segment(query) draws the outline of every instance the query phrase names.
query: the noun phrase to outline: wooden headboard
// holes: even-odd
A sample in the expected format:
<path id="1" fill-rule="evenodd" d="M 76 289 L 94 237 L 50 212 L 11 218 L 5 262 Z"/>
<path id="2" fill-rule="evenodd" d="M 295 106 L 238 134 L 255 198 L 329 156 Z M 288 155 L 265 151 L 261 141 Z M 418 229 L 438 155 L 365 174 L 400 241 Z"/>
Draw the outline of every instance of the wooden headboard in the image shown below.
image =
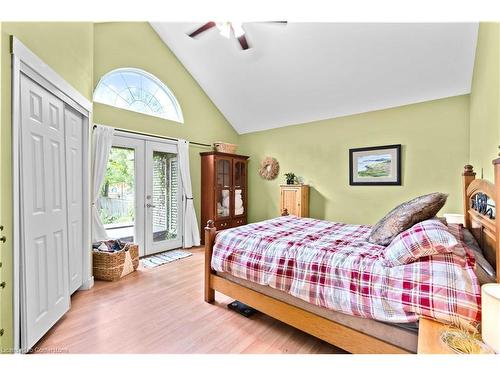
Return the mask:
<path id="1" fill-rule="evenodd" d="M 463 196 L 464 218 L 464 226 L 470 230 L 483 250 L 485 257 L 496 269 L 496 276 L 497 282 L 500 282 L 500 220 L 496 220 L 496 212 L 497 202 L 500 202 L 500 158 L 493 160 L 495 183 L 482 179 L 475 179 L 476 174 L 471 165 L 465 165 L 463 174 Z M 491 201 L 495 203 L 494 207 L 487 203 Z"/>

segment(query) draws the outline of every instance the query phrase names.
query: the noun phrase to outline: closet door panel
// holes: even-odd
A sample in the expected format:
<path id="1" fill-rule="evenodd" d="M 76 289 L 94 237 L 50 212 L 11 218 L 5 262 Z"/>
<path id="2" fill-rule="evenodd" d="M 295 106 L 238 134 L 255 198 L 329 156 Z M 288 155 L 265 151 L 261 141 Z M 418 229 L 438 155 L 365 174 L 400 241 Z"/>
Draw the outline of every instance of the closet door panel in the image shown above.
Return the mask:
<path id="1" fill-rule="evenodd" d="M 64 118 L 64 107 L 61 101 L 25 76 L 21 76 L 21 116 L 20 167 L 21 183 L 20 187 L 21 209 L 21 255 L 22 265 L 21 280 L 22 306 L 21 313 L 22 335 L 22 345 L 24 349 L 32 347 L 69 308 L 67 229 L 66 188 Z"/>
<path id="2" fill-rule="evenodd" d="M 83 120 L 82 116 L 71 108 L 66 106 L 64 110 L 64 123 L 65 129 L 66 151 L 67 191 L 68 223 L 68 241 L 69 263 L 69 275 L 70 293 L 74 293 L 82 284 L 83 276 L 83 240 L 82 236 L 83 230 L 83 180 L 83 168 L 82 164 L 83 146 Z"/>

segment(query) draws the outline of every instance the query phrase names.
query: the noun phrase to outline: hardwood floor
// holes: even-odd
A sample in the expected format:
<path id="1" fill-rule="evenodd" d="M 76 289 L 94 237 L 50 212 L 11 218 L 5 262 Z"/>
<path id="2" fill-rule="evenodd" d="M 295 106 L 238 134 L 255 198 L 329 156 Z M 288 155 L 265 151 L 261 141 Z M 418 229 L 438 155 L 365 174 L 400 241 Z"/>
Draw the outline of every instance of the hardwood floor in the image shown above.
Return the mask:
<path id="1" fill-rule="evenodd" d="M 344 353 L 342 350 L 260 313 L 247 318 L 227 309 L 226 305 L 232 299 L 216 292 L 216 303 L 212 305 L 203 301 L 203 248 L 196 248 L 190 257 L 151 269 L 141 269 L 117 282 L 96 281 L 94 288 L 88 291 L 78 291 L 72 296 L 72 308 L 36 345 L 35 352 L 44 353 L 228 353 Z"/>

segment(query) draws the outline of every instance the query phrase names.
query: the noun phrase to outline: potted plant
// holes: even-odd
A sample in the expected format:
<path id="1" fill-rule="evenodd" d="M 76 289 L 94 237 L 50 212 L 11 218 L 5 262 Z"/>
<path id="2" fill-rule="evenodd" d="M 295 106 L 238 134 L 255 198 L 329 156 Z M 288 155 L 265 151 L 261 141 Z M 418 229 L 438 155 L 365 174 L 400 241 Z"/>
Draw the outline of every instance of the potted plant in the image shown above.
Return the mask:
<path id="1" fill-rule="evenodd" d="M 296 175 L 294 173 L 290 172 L 289 173 L 285 173 L 286 183 L 289 185 L 294 184 L 296 180 Z"/>

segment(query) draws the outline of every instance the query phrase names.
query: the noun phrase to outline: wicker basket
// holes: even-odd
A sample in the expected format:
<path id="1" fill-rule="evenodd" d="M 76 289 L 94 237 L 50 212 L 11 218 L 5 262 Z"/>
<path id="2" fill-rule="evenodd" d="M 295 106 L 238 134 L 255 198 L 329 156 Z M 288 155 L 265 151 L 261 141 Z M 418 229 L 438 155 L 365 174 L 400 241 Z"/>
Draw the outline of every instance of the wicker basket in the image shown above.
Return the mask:
<path id="1" fill-rule="evenodd" d="M 111 252 L 93 251 L 93 274 L 95 279 L 109 281 L 116 281 L 127 274 L 136 270 L 139 264 L 139 248 L 137 244 L 127 243 L 123 249 L 115 252 Z M 125 262 L 127 255 L 129 253 L 132 261 L 133 269 L 128 270 L 124 273 Z"/>
<path id="2" fill-rule="evenodd" d="M 233 154 L 235 153 L 238 146 L 239 145 L 222 142 L 215 142 L 214 145 L 215 150 L 218 152 L 229 153 Z"/>

